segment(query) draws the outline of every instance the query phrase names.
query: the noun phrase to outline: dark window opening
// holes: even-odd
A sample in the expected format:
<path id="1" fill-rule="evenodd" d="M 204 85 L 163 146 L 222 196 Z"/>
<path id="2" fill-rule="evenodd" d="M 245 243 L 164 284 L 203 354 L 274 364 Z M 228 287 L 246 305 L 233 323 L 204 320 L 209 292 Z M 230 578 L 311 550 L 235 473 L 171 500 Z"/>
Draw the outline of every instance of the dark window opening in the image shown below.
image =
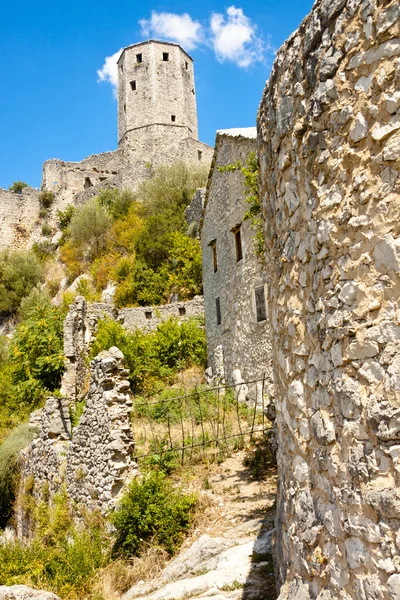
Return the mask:
<path id="1" fill-rule="evenodd" d="M 220 302 L 220 298 L 218 297 L 215 299 L 216 309 L 217 325 L 220 325 L 221 323 L 221 313 Z"/>
<path id="2" fill-rule="evenodd" d="M 130 82 L 131 90 L 134 91 L 137 89 L 136 86 L 136 81 L 132 81 Z"/>
<path id="3" fill-rule="evenodd" d="M 164 52 L 163 55 L 163 61 L 167 62 L 168 60 L 169 62 L 169 53 Z"/>
<path id="4" fill-rule="evenodd" d="M 121 64 L 120 67 L 121 72 L 123 72 L 123 64 Z"/>
<path id="5" fill-rule="evenodd" d="M 100 176 L 99 179 L 99 181 L 104 181 L 108 178 L 104 176 Z"/>
<path id="6" fill-rule="evenodd" d="M 193 96 L 195 93 L 195 91 L 193 87 L 192 90 L 191 89 Z"/>
<path id="7" fill-rule="evenodd" d="M 140 53 L 136 55 L 136 61 L 137 63 L 141 63 L 143 62 L 143 58 L 142 53 Z"/>
<path id="8" fill-rule="evenodd" d="M 185 316 L 186 314 L 186 308 L 184 307 L 179 307 L 179 315 L 181 316 Z"/>
<path id="9" fill-rule="evenodd" d="M 145 315 L 146 319 L 150 320 L 151 318 L 152 320 L 152 311 L 145 311 Z"/>
<path id="10" fill-rule="evenodd" d="M 93 186 L 93 185 L 89 177 L 86 177 L 85 180 L 84 184 L 84 188 L 86 189 Z"/>
<path id="11" fill-rule="evenodd" d="M 125 103 L 123 107 L 124 113 L 126 113 L 126 105 Z"/>
<path id="12" fill-rule="evenodd" d="M 257 322 L 265 321 L 267 317 L 266 312 L 266 307 L 265 296 L 264 285 L 255 289 L 255 294 L 256 312 Z"/>
<path id="13" fill-rule="evenodd" d="M 214 274 L 218 269 L 217 252 L 216 243 L 217 242 L 215 242 L 211 244 L 212 256 L 213 260 L 213 264 Z"/>
<path id="14" fill-rule="evenodd" d="M 198 160 L 201 160 L 202 158 L 202 151 L 198 150 Z"/>
<path id="15" fill-rule="evenodd" d="M 188 70 L 188 66 L 189 66 L 187 61 L 186 60 L 185 65 L 186 70 Z"/>
<path id="16" fill-rule="evenodd" d="M 242 250 L 241 231 L 241 226 L 237 226 L 233 231 L 235 240 L 236 260 L 238 262 L 242 260 L 243 256 Z"/>
<path id="17" fill-rule="evenodd" d="M 174 122 L 176 121 L 176 115 L 171 115 L 171 121 Z"/>

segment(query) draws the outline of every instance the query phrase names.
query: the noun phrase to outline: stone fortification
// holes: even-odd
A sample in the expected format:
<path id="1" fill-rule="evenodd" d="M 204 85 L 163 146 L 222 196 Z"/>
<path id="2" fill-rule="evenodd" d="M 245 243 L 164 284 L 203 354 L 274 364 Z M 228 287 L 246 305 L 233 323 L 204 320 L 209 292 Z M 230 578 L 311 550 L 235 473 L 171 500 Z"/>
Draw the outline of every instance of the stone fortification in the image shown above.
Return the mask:
<path id="1" fill-rule="evenodd" d="M 191 235 L 194 235 L 199 238 L 200 234 L 201 223 L 203 218 L 203 213 L 205 201 L 206 188 L 198 188 L 195 193 L 190 203 L 185 210 L 185 218 L 190 228 L 196 228 L 191 231 Z"/>
<path id="2" fill-rule="evenodd" d="M 400 263 L 400 115 L 400 43 L 399 34 L 400 4 L 395 0 L 317 0 L 312 11 L 278 53 L 259 108 L 258 123 L 261 194 L 267 247 L 268 295 L 275 370 L 277 422 L 279 434 L 279 484 L 277 530 L 277 565 L 281 587 L 280 599 L 357 600 L 394 600 L 400 598 Z"/>
<path id="3" fill-rule="evenodd" d="M 30 502 L 50 501 L 63 486 L 67 492 L 70 500 L 87 509 L 98 509 L 105 513 L 114 506 L 125 483 L 136 474 L 136 465 L 132 459 L 134 444 L 130 421 L 132 406 L 127 372 L 123 366 L 123 355 L 116 347 L 99 354 L 90 364 L 91 378 L 83 413 L 76 428 L 72 428 L 70 411 L 75 409 L 68 398 L 49 398 L 44 408 L 32 414 L 30 423 L 32 427 L 39 430 L 39 436 L 20 454 L 20 484 L 15 513 L 18 538 L 30 537 L 33 530 L 32 514 Z"/>
<path id="4" fill-rule="evenodd" d="M 204 317 L 204 302 L 202 297 L 196 296 L 193 300 L 152 307 L 140 307 L 116 309 L 110 304 L 97 302 L 88 304 L 83 296 L 78 296 L 71 305 L 67 316 L 64 322 L 64 353 L 66 357 L 66 370 L 62 379 L 61 393 L 74 401 L 81 396 L 87 381 L 87 355 L 90 344 L 94 339 L 97 331 L 98 321 L 103 318 L 108 317 L 120 323 L 128 331 L 133 331 L 138 328 L 147 331 L 154 331 L 159 324 L 171 317 L 175 317 L 184 320 L 193 317 Z"/>
<path id="5" fill-rule="evenodd" d="M 6 190 L 0 189 L 0 248 L 23 248 L 27 246 L 29 242 L 35 241 L 40 238 L 39 215 L 40 206 L 39 197 L 39 191 L 29 187 L 23 189 L 20 194 Z"/>
<path id="6" fill-rule="evenodd" d="M 219 168 L 236 164 L 239 160 L 244 166 L 250 154 L 256 150 L 256 128 L 223 130 L 217 133 L 215 150 L 207 188 L 201 234 L 208 362 L 213 376 L 231 383 L 266 378 L 266 387 L 272 395 L 272 378 L 271 351 L 266 314 L 266 276 L 262 262 L 255 254 L 254 233 L 250 220 L 243 220 L 247 208 L 244 202 L 244 176 L 240 170 L 220 172 Z M 260 308 L 264 309 L 264 315 L 259 312 Z"/>

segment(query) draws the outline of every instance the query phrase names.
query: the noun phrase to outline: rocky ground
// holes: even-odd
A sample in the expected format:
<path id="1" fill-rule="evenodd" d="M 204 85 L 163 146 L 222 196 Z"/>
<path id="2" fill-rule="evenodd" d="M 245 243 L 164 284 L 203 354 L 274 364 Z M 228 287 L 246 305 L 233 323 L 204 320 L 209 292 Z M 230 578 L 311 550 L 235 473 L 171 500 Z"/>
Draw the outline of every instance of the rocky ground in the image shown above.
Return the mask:
<path id="1" fill-rule="evenodd" d="M 149 582 L 140 582 L 123 595 L 122 600 L 185 600 L 189 598 L 220 600 L 225 599 L 272 600 L 276 598 L 275 582 L 272 559 L 272 546 L 276 477 L 274 471 L 260 481 L 255 479 L 250 469 L 243 466 L 244 452 L 239 452 L 216 468 L 208 479 L 210 489 L 202 492 L 211 498 L 211 506 L 207 519 L 186 544 L 179 555 L 167 566 L 156 580 Z"/>

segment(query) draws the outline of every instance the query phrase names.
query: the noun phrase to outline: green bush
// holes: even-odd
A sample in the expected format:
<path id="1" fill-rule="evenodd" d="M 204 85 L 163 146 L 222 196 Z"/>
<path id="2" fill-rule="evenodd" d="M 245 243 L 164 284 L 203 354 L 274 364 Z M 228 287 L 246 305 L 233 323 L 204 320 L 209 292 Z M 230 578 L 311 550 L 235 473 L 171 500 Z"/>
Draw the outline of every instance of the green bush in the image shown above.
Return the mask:
<path id="1" fill-rule="evenodd" d="M 85 248 L 87 256 L 93 259 L 99 256 L 106 246 L 107 239 L 107 235 L 112 223 L 111 217 L 106 208 L 99 203 L 95 197 L 74 212 L 70 224 L 70 232 L 72 241 L 78 246 Z"/>
<path id="2" fill-rule="evenodd" d="M 106 350 L 113 346 L 117 346 L 125 356 L 125 364 L 129 371 L 129 379 L 133 393 L 140 393 L 144 390 L 151 390 L 163 383 L 171 381 L 176 373 L 182 369 L 195 364 L 204 366 L 206 361 L 205 333 L 198 320 L 190 320 L 180 323 L 176 318 L 171 318 L 158 326 L 156 330 L 150 333 L 146 333 L 138 329 L 133 332 L 126 332 L 120 324 L 108 319 L 99 321 L 97 335 L 90 352 L 92 358 L 102 350 Z"/>
<path id="3" fill-rule="evenodd" d="M 43 305 L 32 299 L 32 310 L 25 309 L 26 319 L 17 326 L 10 348 L 10 362 L 11 378 L 14 385 L 13 394 L 18 401 L 33 408 L 39 403 L 46 391 L 52 392 L 58 388 L 64 368 L 63 341 L 63 325 L 64 313 L 60 308 L 47 304 Z"/>
<path id="4" fill-rule="evenodd" d="M 44 223 L 42 226 L 42 235 L 47 237 L 51 236 L 52 233 L 52 229 L 48 223 Z"/>
<path id="5" fill-rule="evenodd" d="M 58 224 L 59 228 L 61 231 L 65 231 L 69 225 L 73 216 L 75 212 L 75 207 L 72 205 L 68 205 L 66 209 L 64 211 L 58 210 L 57 212 Z"/>
<path id="6" fill-rule="evenodd" d="M 32 313 L 38 309 L 45 306 L 50 307 L 51 303 L 51 299 L 49 293 L 44 289 L 34 287 L 26 297 L 22 299 L 18 312 L 18 318 L 20 322 L 28 319 Z"/>
<path id="7" fill-rule="evenodd" d="M 17 180 L 19 181 L 15 181 L 13 184 L 9 186 L 9 190 L 14 192 L 18 194 L 21 194 L 23 189 L 29 186 L 28 185 L 28 184 L 24 182 Z"/>
<path id="8" fill-rule="evenodd" d="M 111 189 L 105 189 L 100 191 L 98 197 L 99 204 L 106 208 L 114 220 L 124 217 L 128 214 L 130 208 L 134 200 L 133 192 L 129 189 L 122 189 L 115 188 Z"/>
<path id="9" fill-rule="evenodd" d="M 39 195 L 39 201 L 42 207 L 46 208 L 46 209 L 50 207 L 53 204 L 55 197 L 53 192 L 47 190 L 43 190 Z"/>
<path id="10" fill-rule="evenodd" d="M 162 472 L 156 471 L 145 475 L 142 480 L 137 479 L 133 481 L 113 516 L 112 521 L 117 531 L 117 537 L 114 549 L 115 553 L 120 553 L 126 556 L 140 555 L 143 548 L 150 543 L 165 549 L 171 556 L 175 553 L 183 541 L 185 532 L 190 528 L 193 518 L 196 501 L 196 496 L 175 488 Z"/>
<path id="11" fill-rule="evenodd" d="M 15 496 L 15 492 L 17 481 L 17 474 L 18 456 L 20 451 L 29 444 L 33 437 L 32 433 L 26 424 L 22 424 L 12 431 L 6 439 L 0 446 L 0 528 L 4 527 L 11 516 L 12 506 Z"/>
<path id="12" fill-rule="evenodd" d="M 0 253 L 0 312 L 5 312 L 11 314 L 15 313 L 18 309 L 22 299 L 28 295 L 34 287 L 38 285 L 43 279 L 43 274 L 41 264 L 37 257 L 33 252 L 17 250 L 2 250 Z"/>

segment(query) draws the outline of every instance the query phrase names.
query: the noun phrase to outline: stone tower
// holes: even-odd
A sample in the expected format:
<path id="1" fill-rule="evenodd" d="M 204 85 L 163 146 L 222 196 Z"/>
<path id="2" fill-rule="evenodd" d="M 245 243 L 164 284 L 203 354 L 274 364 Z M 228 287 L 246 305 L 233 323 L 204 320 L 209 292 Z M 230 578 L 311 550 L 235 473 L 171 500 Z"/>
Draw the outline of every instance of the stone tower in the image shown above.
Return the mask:
<path id="1" fill-rule="evenodd" d="M 137 147 L 145 139 L 147 145 L 152 141 L 193 139 L 198 141 L 198 131 L 193 62 L 192 58 L 177 44 L 151 40 L 135 44 L 124 49 L 118 61 L 118 143 L 120 147 L 130 144 Z"/>

